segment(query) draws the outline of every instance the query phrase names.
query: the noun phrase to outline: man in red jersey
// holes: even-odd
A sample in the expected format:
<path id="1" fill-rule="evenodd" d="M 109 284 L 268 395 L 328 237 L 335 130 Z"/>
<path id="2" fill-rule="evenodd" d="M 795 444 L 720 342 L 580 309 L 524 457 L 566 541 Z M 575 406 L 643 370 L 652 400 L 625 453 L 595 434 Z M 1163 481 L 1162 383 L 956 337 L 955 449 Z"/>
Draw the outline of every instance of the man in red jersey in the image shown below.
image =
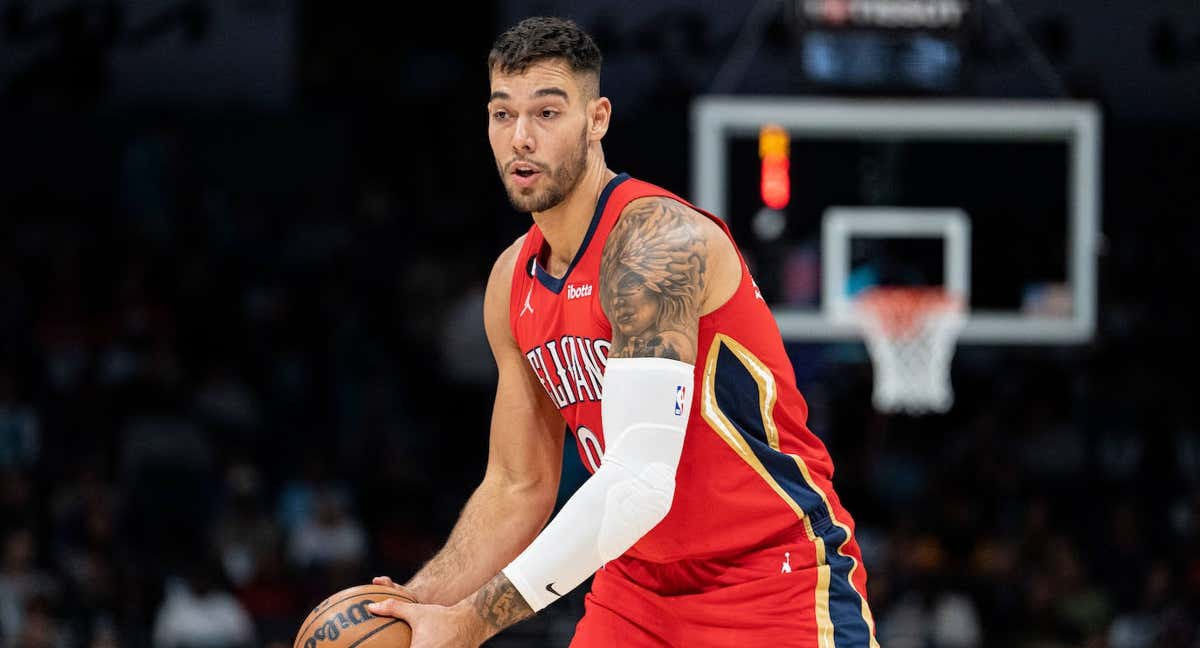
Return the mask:
<path id="1" fill-rule="evenodd" d="M 611 103 L 599 93 L 600 53 L 589 36 L 568 20 L 530 17 L 499 37 L 489 56 L 488 134 L 501 178 L 515 209 L 532 213 L 533 226 L 499 256 L 488 282 L 484 322 L 499 370 L 486 476 L 466 505 L 445 547 L 403 587 L 382 576 L 374 581 L 408 591 L 420 605 L 389 600 L 371 607 L 373 613 L 403 618 L 413 626 L 412 647 L 474 646 L 551 603 L 595 574 L 572 646 L 815 646 L 836 648 L 877 646 L 866 596 L 866 577 L 851 520 L 832 488 L 833 465 L 822 442 L 805 427 L 807 412 L 777 327 L 723 223 L 666 190 L 609 170 L 600 144 L 610 124 Z M 571 429 L 584 464 L 593 473 L 548 525 L 559 483 L 564 424 Z"/>

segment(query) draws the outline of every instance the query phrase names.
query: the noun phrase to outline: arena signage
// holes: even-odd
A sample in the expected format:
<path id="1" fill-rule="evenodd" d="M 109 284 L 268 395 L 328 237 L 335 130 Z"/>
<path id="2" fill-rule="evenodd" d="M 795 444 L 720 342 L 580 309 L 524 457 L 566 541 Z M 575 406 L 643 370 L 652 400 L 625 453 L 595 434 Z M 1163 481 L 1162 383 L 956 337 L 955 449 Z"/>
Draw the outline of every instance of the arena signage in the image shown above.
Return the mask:
<path id="1" fill-rule="evenodd" d="M 797 0 L 801 14 L 811 26 L 845 28 L 910 29 L 952 30 L 961 27 L 969 8 L 969 0 Z"/>

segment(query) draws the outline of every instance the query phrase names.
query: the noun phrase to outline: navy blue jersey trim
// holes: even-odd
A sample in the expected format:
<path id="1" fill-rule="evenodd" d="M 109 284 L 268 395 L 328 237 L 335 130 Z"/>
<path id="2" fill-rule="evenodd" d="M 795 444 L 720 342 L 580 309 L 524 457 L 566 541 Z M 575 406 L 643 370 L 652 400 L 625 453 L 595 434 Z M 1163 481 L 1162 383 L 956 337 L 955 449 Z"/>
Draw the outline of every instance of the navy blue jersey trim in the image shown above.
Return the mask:
<path id="1" fill-rule="evenodd" d="M 773 448 L 768 441 L 761 405 L 760 387 L 748 367 L 725 345 L 721 345 L 709 353 L 717 353 L 714 378 L 716 406 L 737 430 L 771 477 L 809 518 L 813 532 L 823 540 L 826 550 L 826 561 L 831 571 L 829 583 L 829 611 L 834 630 L 834 648 L 869 646 L 870 629 L 862 613 L 863 603 L 861 596 L 853 587 L 851 577 L 855 564 L 853 559 L 841 553 L 840 548 L 848 538 L 847 531 L 835 524 L 821 494 L 809 485 L 795 460 L 790 456 Z"/>
<path id="2" fill-rule="evenodd" d="M 540 262 L 535 259 L 533 274 L 545 288 L 557 294 L 561 293 L 572 271 L 586 252 L 590 242 L 599 224 L 608 200 L 613 190 L 620 184 L 630 178 L 629 174 L 621 173 L 612 179 L 605 187 L 599 197 L 591 222 L 579 249 L 567 270 L 562 277 L 554 277 L 542 268 Z"/>

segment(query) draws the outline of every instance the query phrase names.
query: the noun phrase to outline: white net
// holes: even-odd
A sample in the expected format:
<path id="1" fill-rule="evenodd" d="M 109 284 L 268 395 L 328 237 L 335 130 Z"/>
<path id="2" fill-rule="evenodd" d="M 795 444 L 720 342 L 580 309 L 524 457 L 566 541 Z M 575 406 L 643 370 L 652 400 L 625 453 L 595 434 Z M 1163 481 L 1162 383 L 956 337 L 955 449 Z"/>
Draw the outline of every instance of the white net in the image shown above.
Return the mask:
<path id="1" fill-rule="evenodd" d="M 933 412 L 940 413 L 948 411 L 953 403 L 953 394 L 950 382 L 950 365 L 958 334 L 966 323 L 961 302 L 938 288 L 872 288 L 855 301 L 874 368 L 873 405 L 881 412 L 917 415 Z"/>

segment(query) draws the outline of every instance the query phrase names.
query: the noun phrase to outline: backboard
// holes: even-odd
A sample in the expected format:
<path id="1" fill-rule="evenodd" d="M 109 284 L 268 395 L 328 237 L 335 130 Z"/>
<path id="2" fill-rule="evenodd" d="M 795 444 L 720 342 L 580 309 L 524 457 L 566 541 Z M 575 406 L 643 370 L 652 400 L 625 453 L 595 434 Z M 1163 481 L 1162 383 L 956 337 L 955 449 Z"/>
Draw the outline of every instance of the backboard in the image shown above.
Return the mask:
<path id="1" fill-rule="evenodd" d="M 692 197 L 698 205 L 728 220 L 788 341 L 854 340 L 862 335 L 849 305 L 857 290 L 900 280 L 944 286 L 962 294 L 968 316 L 959 341 L 986 344 L 1075 344 L 1089 342 L 1095 330 L 1100 208 L 1100 116 L 1095 106 L 1081 102 L 812 99 L 773 97 L 702 97 L 692 109 Z M 758 170 L 757 138 L 764 125 L 781 126 L 790 136 L 791 202 L 780 211 L 764 210 L 756 188 Z"/>

